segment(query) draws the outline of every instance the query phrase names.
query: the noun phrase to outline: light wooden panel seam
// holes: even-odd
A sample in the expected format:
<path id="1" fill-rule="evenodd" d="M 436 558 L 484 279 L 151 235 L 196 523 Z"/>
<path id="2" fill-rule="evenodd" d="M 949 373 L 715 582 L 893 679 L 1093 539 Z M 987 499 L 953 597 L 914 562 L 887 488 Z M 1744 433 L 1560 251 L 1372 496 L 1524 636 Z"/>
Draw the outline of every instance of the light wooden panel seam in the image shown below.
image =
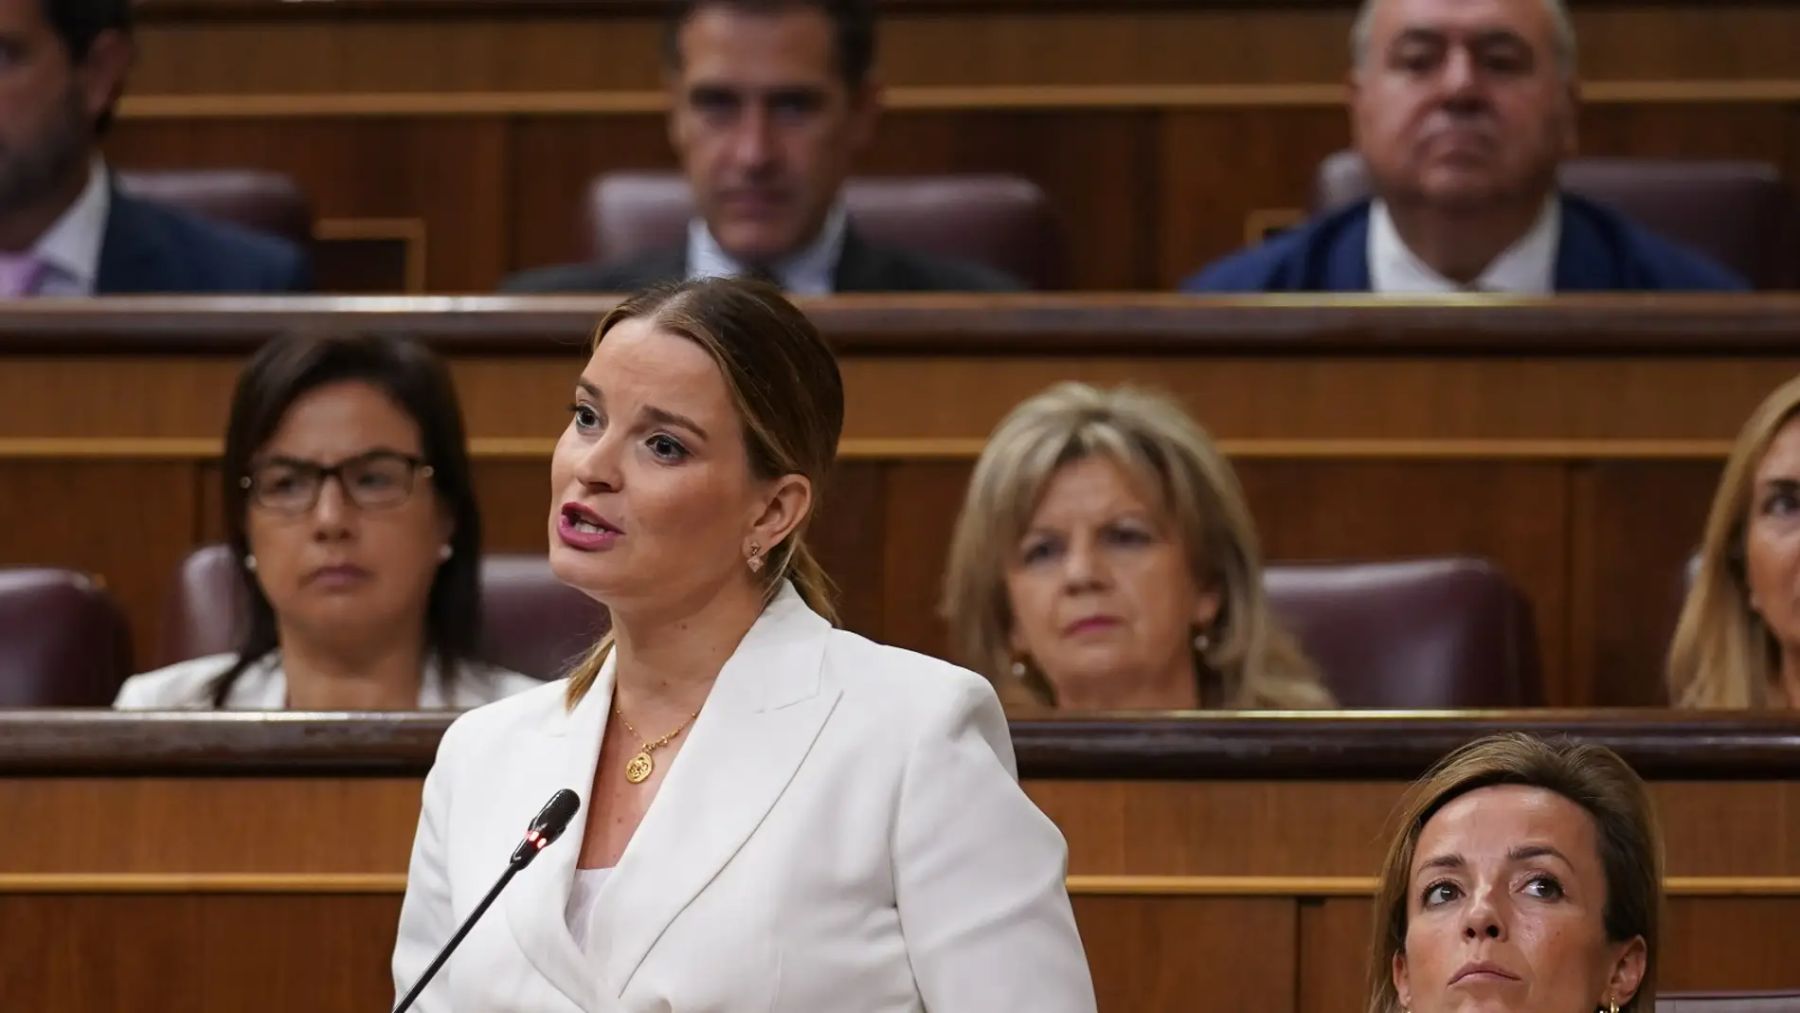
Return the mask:
<path id="1" fill-rule="evenodd" d="M 58 873 L 54 874 L 0 874 L 0 894 L 345 894 L 405 892 L 404 874 L 168 874 Z M 1373 877 L 1070 875 L 1066 881 L 1071 896 L 1238 897 L 1373 897 L 1379 882 Z M 1664 890 L 1673 897 L 1800 897 L 1800 876 L 1705 877 L 1667 877 Z"/>
<path id="2" fill-rule="evenodd" d="M 1331 439 L 1221 439 L 1217 444 L 1227 456 L 1239 459 L 1507 460 L 1550 461 L 1631 460 L 1723 460 L 1732 449 L 1730 440 L 1555 440 L 1405 440 Z M 215 439 L 171 437 L 131 438 L 99 437 L 0 437 L 0 460 L 23 459 L 213 460 L 221 455 L 222 443 Z M 840 444 L 838 457 L 850 460 L 975 460 L 986 442 L 978 438 L 867 439 L 847 439 Z M 469 442 L 471 457 L 492 460 L 548 459 L 557 441 L 551 437 L 473 437 Z"/>
<path id="3" fill-rule="evenodd" d="M 625 91 L 574 91 L 368 92 L 337 94 L 132 95 L 122 101 L 119 112 L 126 119 L 186 119 L 363 117 L 524 116 L 660 114 L 669 106 L 663 91 Z M 1336 108 L 1345 104 L 1345 87 L 1339 84 L 1226 85 L 922 86 L 891 88 L 885 94 L 889 109 L 918 111 L 1140 109 Z M 1588 105 L 1711 104 L 1721 103 L 1778 104 L 1800 101 L 1800 80 L 1597 81 L 1583 84 L 1583 102 Z"/>

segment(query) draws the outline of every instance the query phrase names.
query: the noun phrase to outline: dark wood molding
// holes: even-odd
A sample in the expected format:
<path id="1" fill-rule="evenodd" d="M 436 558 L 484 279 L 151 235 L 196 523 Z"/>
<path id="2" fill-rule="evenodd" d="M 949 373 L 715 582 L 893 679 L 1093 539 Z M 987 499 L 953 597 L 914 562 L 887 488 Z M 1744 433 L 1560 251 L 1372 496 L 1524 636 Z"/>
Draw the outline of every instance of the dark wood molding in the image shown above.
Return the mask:
<path id="1" fill-rule="evenodd" d="M 1638 295 L 1400 305 L 1367 296 L 1267 296 L 1209 299 L 1173 295 L 853 296 L 800 301 L 815 321 L 847 354 L 1156 355 L 1209 353 L 1316 354 L 1578 355 L 1641 352 L 1701 356 L 1742 353 L 1790 356 L 1800 351 L 1800 295 Z M 415 336 L 445 351 L 538 354 L 578 353 L 600 317 L 618 301 L 612 296 L 475 296 L 375 297 L 116 297 L 90 303 L 34 304 L 0 311 L 0 356 L 70 350 L 143 354 L 246 353 L 274 333 L 304 329 L 374 330 Z"/>
<path id="2" fill-rule="evenodd" d="M 147 21 L 191 20 L 199 18 L 244 17 L 299 19 L 352 15 L 388 18 L 457 15 L 469 16 L 571 14 L 599 17 L 645 17 L 662 15 L 675 7 L 675 0 L 138 0 L 139 17 Z M 1167 10 L 1216 10 L 1285 8 L 1300 10 L 1336 9 L 1354 11 L 1358 0 L 875 0 L 879 11 L 886 15 L 988 13 L 1058 13 L 1074 11 Z M 1624 5 L 1627 0 L 1573 0 L 1577 8 Z M 1792 0 L 1762 0 L 1775 7 Z"/>
<path id="3" fill-rule="evenodd" d="M 1022 777 L 1045 779 L 1286 780 L 1410 779 L 1457 746 L 1483 735 L 1514 730 L 1600 743 L 1616 750 L 1647 779 L 1800 780 L 1800 714 L 1634 711 L 1525 711 L 1419 715 L 1334 713 L 1315 716 L 1199 715 L 1014 720 L 1012 729 Z M 419 776 L 428 769 L 450 714 L 167 713 L 139 714 L 70 710 L 0 711 L 0 776 L 224 776 L 313 775 Z"/>

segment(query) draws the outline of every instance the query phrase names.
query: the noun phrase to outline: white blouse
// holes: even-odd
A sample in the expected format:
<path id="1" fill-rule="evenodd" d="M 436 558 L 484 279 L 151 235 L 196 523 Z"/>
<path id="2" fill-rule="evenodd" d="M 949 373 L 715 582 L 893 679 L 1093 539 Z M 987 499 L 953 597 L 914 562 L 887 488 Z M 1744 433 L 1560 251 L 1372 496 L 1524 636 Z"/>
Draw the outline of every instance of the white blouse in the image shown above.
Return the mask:
<path id="1" fill-rule="evenodd" d="M 184 661 L 126 679 L 114 701 L 115 710 L 213 710 L 211 686 L 236 661 L 236 654 L 218 654 Z M 538 679 L 478 661 L 463 662 L 453 683 L 446 685 L 434 659 L 428 658 L 422 670 L 418 709 L 469 709 L 544 684 Z M 279 651 L 273 651 L 251 663 L 232 683 L 222 708 L 229 710 L 286 710 L 287 689 Z"/>
<path id="2" fill-rule="evenodd" d="M 567 923 L 579 949 L 586 955 L 594 958 L 595 954 L 590 944 L 596 902 L 602 887 L 612 872 L 612 868 L 576 869 L 566 912 Z"/>

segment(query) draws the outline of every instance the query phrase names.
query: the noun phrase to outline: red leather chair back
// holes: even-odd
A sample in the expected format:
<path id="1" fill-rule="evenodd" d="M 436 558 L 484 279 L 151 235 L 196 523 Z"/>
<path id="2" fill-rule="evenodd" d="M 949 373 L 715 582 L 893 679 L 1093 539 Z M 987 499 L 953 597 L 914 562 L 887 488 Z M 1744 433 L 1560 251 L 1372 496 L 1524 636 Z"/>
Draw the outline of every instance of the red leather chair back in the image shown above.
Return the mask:
<path id="1" fill-rule="evenodd" d="M 1759 289 L 1800 288 L 1800 207 L 1776 165 L 1751 161 L 1699 161 L 1622 158 L 1577 158 L 1562 165 L 1561 182 L 1566 190 L 1612 207 L 1656 233 L 1708 255 L 1742 275 Z M 1322 212 L 1367 198 L 1371 185 L 1364 161 L 1354 151 L 1341 151 L 1322 161 L 1315 178 L 1313 208 Z"/>
<path id="2" fill-rule="evenodd" d="M 542 555 L 486 554 L 482 561 L 483 659 L 543 679 L 556 678 L 607 630 L 606 612 L 590 599 L 556 579 Z M 236 649 L 245 613 L 234 562 L 226 545 L 209 545 L 194 551 L 180 564 L 166 605 L 161 656 L 163 664 Z"/>
<path id="3" fill-rule="evenodd" d="M 278 236 L 304 248 L 312 242 L 313 215 L 308 197 L 289 176 L 275 172 L 243 169 L 123 170 L 116 177 L 119 188 L 135 196 L 180 208 L 203 217 Z"/>
<path id="4" fill-rule="evenodd" d="M 875 242 L 983 264 L 1009 273 L 1034 289 L 1053 290 L 1066 285 L 1067 255 L 1060 226 L 1043 191 L 1028 179 L 1003 175 L 948 175 L 898 178 L 863 177 L 846 182 L 845 203 L 860 234 Z M 596 177 L 589 185 L 584 220 L 588 259 L 605 263 L 681 244 L 695 209 L 686 179 L 675 173 L 613 173 Z"/>
<path id="5" fill-rule="evenodd" d="M 131 650 L 127 621 L 108 593 L 93 578 L 67 569 L 0 569 L 0 707 L 63 706 L 110 706 L 122 682 L 130 674 Z"/>
<path id="6" fill-rule="evenodd" d="M 1659 996 L 1656 1005 L 1657 1013 L 1800 1013 L 1800 990 L 1784 991 L 1704 992 L 1675 993 Z"/>
<path id="7" fill-rule="evenodd" d="M 1321 669 L 1326 683 L 1342 707 L 1352 708 L 1421 709 L 1527 707 L 1542 703 L 1539 650 L 1530 605 L 1501 571 L 1486 561 L 1460 557 L 1388 562 L 1275 564 L 1265 568 L 1265 585 L 1272 609 Z"/>

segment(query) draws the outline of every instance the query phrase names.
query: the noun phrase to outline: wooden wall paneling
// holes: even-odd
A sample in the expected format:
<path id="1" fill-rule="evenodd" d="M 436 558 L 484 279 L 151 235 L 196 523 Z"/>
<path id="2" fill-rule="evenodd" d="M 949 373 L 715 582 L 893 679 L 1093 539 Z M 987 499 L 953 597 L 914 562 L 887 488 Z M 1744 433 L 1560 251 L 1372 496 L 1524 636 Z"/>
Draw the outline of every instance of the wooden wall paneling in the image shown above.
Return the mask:
<path id="1" fill-rule="evenodd" d="M 820 492 L 819 506 L 806 537 L 816 557 L 837 589 L 839 617 L 843 627 L 877 640 L 884 640 L 886 554 L 880 539 L 887 527 L 889 510 L 888 485 L 889 463 L 863 460 L 840 460 Z"/>
<path id="2" fill-rule="evenodd" d="M 510 199 L 513 212 L 508 271 L 586 259 L 588 241 L 584 229 L 586 184 L 595 176 L 614 171 L 675 170 L 677 163 L 667 137 L 665 116 L 660 113 L 627 113 L 607 116 L 524 116 L 514 119 L 510 155 L 514 167 Z"/>
<path id="3" fill-rule="evenodd" d="M 1296 906 L 1290 898 L 1176 898 L 1077 896 L 1072 901 L 1102 1013 L 1138 1013 L 1142 1011 L 1213 1010 L 1296 1011 L 1294 983 L 1296 962 Z"/>
<path id="4" fill-rule="evenodd" d="M 153 655 L 155 620 L 159 616 L 168 577 L 193 538 L 197 511 L 195 466 L 187 462 L 129 462 L 100 460 L 73 465 L 56 461 L 0 461 L 0 566 L 51 566 L 83 570 L 99 575 L 132 623 L 134 656 L 140 663 Z"/>
<path id="5" fill-rule="evenodd" d="M 1157 204 L 1159 164 L 1155 154 L 1155 114 L 1136 110 L 1060 110 L 1008 111 L 974 109 L 953 111 L 892 111 L 883 119 L 872 149 L 858 161 L 858 171 L 875 176 L 944 173 L 1012 173 L 1031 179 L 1043 188 L 1061 219 L 1070 266 L 1069 287 L 1090 290 L 1125 290 L 1155 288 L 1155 237 L 1165 225 Z"/>
<path id="6" fill-rule="evenodd" d="M 1765 161 L 1779 166 L 1784 162 L 1783 135 L 1784 106 L 1773 103 L 1744 103 L 1722 102 L 1670 104 L 1590 104 L 1584 108 L 1580 122 L 1580 147 L 1584 154 L 1691 159 L 1748 159 Z"/>
<path id="7" fill-rule="evenodd" d="M 93 437 L 121 440 L 131 438 L 184 437 L 217 440 L 227 424 L 231 392 L 243 362 L 236 356 L 178 357 L 125 355 L 97 357 L 63 353 L 40 356 L 8 356 L 0 373 L 0 438 L 39 437 Z"/>
<path id="8" fill-rule="evenodd" d="M 425 223 L 426 286 L 437 292 L 490 291 L 504 273 L 510 215 L 506 156 L 507 125 L 501 117 L 428 117 L 213 119 L 121 119 L 106 145 L 111 164 L 130 169 L 217 167 L 263 168 L 290 173 L 311 196 L 316 219 L 419 219 Z"/>
<path id="9" fill-rule="evenodd" d="M 1787 78 L 1794 73 L 1793 40 L 1800 35 L 1800 10 L 1788 4 L 1738 0 L 1722 3 L 1689 0 L 1679 3 L 1575 4 L 1573 18 L 1580 44 L 1580 71 L 1586 80 L 1683 80 L 1704 79 L 1743 80 Z"/>
<path id="10" fill-rule="evenodd" d="M 960 509 L 973 462 L 965 461 L 923 462 L 895 462 L 886 471 L 885 525 L 881 548 L 883 562 L 882 633 L 887 643 L 940 657 L 952 658 L 947 629 L 938 612 L 951 532 Z"/>
<path id="11" fill-rule="evenodd" d="M 1163 875 L 1178 876 L 1289 876 L 1368 877 L 1380 863 L 1389 813 L 1405 785 L 1384 782 L 1280 783 L 1253 780 L 1206 782 L 1123 782 L 1028 779 L 1025 791 L 1064 833 L 1070 849 L 1069 872 L 1077 876 Z"/>
<path id="12" fill-rule="evenodd" d="M 1373 904 L 1368 896 L 1312 897 L 1299 899 L 1298 1009 L 1311 1013 L 1366 1013 L 1366 965 Z"/>
<path id="13" fill-rule="evenodd" d="M 1523 588 L 1535 607 L 1548 700 L 1562 701 L 1567 680 L 1569 547 L 1565 530 L 1569 495 L 1566 472 L 1557 463 L 1487 462 L 1279 461 L 1255 459 L 1236 462 L 1269 560 L 1375 559 L 1441 555 L 1471 555 L 1493 559 Z"/>
<path id="14" fill-rule="evenodd" d="M 448 360 L 470 439 L 502 442 L 508 447 L 516 446 L 543 453 L 545 461 L 570 419 L 569 407 L 575 398 L 576 384 L 588 360 L 588 335 L 601 316 L 597 310 L 589 321 L 585 317 L 569 330 L 559 349 L 538 355 L 453 356 Z"/>
<path id="15" fill-rule="evenodd" d="M 1266 108 L 1169 111 L 1163 114 L 1160 139 L 1159 258 L 1155 288 L 1171 289 L 1192 272 L 1246 245 L 1246 228 L 1251 212 L 1307 208 L 1312 182 L 1319 161 L 1349 144 L 1348 113 L 1341 107 Z"/>
<path id="16" fill-rule="evenodd" d="M 1611 462 L 1572 464 L 1570 527 L 1571 567 L 1569 595 L 1570 648 L 1567 705 L 1660 705 L 1667 702 L 1661 672 L 1686 583 L 1686 565 L 1699 542 L 1722 464 L 1716 461 Z"/>
<path id="17" fill-rule="evenodd" d="M 1723 784 L 1693 781 L 1652 783 L 1652 796 L 1659 811 L 1665 846 L 1666 876 L 1712 876 L 1755 875 L 1775 877 L 1800 877 L 1800 780 L 1791 779 L 1800 775 L 1790 770 L 1786 781 L 1760 784 Z"/>
<path id="18" fill-rule="evenodd" d="M 231 18 L 190 18 L 182 22 L 146 23 L 138 33 L 141 57 L 131 80 L 131 94 L 189 96 L 249 94 L 436 93 L 567 90 L 588 91 L 654 88 L 660 74 L 660 22 L 654 17 L 617 18 L 583 13 L 561 16 L 500 16 L 479 12 L 468 15 L 433 14 L 422 17 L 303 17 L 279 23 Z"/>
<path id="19" fill-rule="evenodd" d="M 491 9 L 409 14 L 404 4 L 393 4 L 389 16 L 322 16 L 310 10 L 257 18 L 185 13 L 147 19 L 139 34 L 144 56 L 132 82 L 138 94 L 517 91 L 654 89 L 660 76 L 659 21 L 640 7 L 620 14 L 599 5 L 502 18 Z M 1341 79 L 1348 61 L 1346 41 L 1354 6 L 1347 3 L 1238 4 L 1054 5 L 997 10 L 993 4 L 890 12 L 882 21 L 880 72 L 886 83 L 899 86 L 1328 83 Z M 1790 5 L 1744 0 L 1728 3 L 1687 0 L 1678 3 L 1578 5 L 1574 17 L 1582 42 L 1582 71 L 1591 79 L 1770 79 L 1792 74 L 1791 41 L 1800 30 L 1800 15 Z"/>
<path id="20" fill-rule="evenodd" d="M 372 777 L 337 779 L 326 777 L 161 777 L 23 778 L 0 779 L 0 825 L 16 828 L 108 828 L 106 833 L 8 833 L 0 836 L 0 869 L 8 873 L 63 874 L 373 874 L 405 871 L 419 813 L 421 781 L 418 777 Z"/>
<path id="21" fill-rule="evenodd" d="M 0 951 L 0 983 L 9 1009 L 88 1013 L 129 1010 L 163 1013 L 234 1013 L 248 1009 L 285 1013 L 340 1013 L 386 1007 L 394 989 L 389 968 L 400 904 L 399 895 L 117 895 L 0 894 L 0 937 L 9 941 Z"/>
<path id="22" fill-rule="evenodd" d="M 1743 990 L 1800 988 L 1800 968 L 1794 963 L 1792 941 L 1800 916 L 1794 897 L 1748 897 L 1726 898 L 1673 897 L 1668 903 L 1662 946 L 1663 961 L 1659 973 L 1659 987 L 1664 990 Z"/>
<path id="23" fill-rule="evenodd" d="M 474 467 L 476 494 L 482 517 L 484 551 L 541 554 L 548 551 L 548 522 L 553 496 L 550 478 L 550 459 L 545 458 L 514 459 L 478 459 Z"/>

